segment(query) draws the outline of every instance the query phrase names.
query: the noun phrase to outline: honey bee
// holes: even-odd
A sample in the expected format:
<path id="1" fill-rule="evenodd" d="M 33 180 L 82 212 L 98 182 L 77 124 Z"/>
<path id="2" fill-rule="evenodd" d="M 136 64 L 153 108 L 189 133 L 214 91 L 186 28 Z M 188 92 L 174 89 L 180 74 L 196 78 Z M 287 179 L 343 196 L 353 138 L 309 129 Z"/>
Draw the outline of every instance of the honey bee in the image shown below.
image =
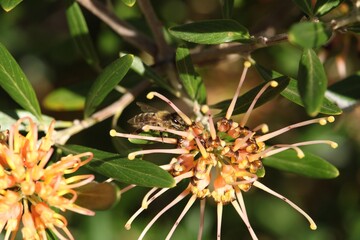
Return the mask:
<path id="1" fill-rule="evenodd" d="M 158 110 L 154 108 L 143 103 L 137 103 L 137 104 L 141 109 L 144 112 L 139 114 L 128 120 L 128 123 L 132 125 L 134 127 L 138 129 L 140 129 L 146 125 L 162 127 L 170 129 L 182 130 L 186 130 L 187 125 L 181 117 L 175 112 L 171 113 L 167 111 Z"/>

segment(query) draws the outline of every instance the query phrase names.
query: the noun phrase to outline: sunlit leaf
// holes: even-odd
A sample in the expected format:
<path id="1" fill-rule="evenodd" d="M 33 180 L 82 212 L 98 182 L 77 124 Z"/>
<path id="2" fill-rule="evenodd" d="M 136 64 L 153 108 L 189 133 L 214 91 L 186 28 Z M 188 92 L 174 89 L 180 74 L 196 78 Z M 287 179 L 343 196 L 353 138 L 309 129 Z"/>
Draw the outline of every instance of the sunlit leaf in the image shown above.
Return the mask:
<path id="1" fill-rule="evenodd" d="M 176 64 L 179 74 L 181 80 L 185 90 L 192 100 L 195 100 L 202 104 L 206 102 L 206 90 L 203 82 L 200 76 L 196 72 L 194 68 L 192 63 L 189 49 L 183 46 L 177 48 L 176 55 Z"/>
<path id="2" fill-rule="evenodd" d="M 311 49 L 304 49 L 299 63 L 298 76 L 298 89 L 303 103 L 307 112 L 311 116 L 316 116 L 319 112 L 321 108 L 323 102 L 324 96 L 327 86 L 327 78 L 323 66 L 315 52 Z"/>
<path id="3" fill-rule="evenodd" d="M 77 198 L 75 202 L 78 205 L 85 208 L 93 210 L 105 210 L 109 209 L 117 203 L 120 199 L 120 192 L 116 185 L 112 183 L 106 182 L 99 183 L 97 182 L 91 182 L 87 184 L 76 188 Z"/>
<path id="4" fill-rule="evenodd" d="M 99 63 L 99 59 L 89 33 L 88 27 L 82 12 L 77 2 L 73 0 L 67 0 L 67 6 L 66 15 L 69 28 L 71 34 L 80 52 L 88 64 L 94 66 L 95 69 L 100 69 Z"/>
<path id="5" fill-rule="evenodd" d="M 288 38 L 291 43 L 298 45 L 304 48 L 315 48 L 319 47 L 323 45 L 328 41 L 331 36 L 331 32 L 324 23 L 320 22 L 303 22 L 296 24 L 291 27 L 288 33 Z"/>
<path id="6" fill-rule="evenodd" d="M 12 99 L 16 102 L 23 108 L 28 111 L 32 113 L 36 118 L 41 119 L 41 112 L 40 108 L 34 89 L 25 75 L 15 60 L 5 47 L 0 43 L 0 84 L 3 89 L 10 95 Z"/>
<path id="7" fill-rule="evenodd" d="M 18 4 L 22 2 L 22 0 L 0 0 L 0 4 L 3 9 L 7 12 L 8 12 L 15 8 Z"/>
<path id="8" fill-rule="evenodd" d="M 278 95 L 285 89 L 289 82 L 289 78 L 285 76 L 280 77 L 273 80 L 278 82 L 278 87 L 268 87 L 264 93 L 260 97 L 255 105 L 256 108 L 267 102 L 273 98 Z M 256 96 L 259 92 L 262 87 L 268 83 L 263 83 L 244 94 L 237 99 L 237 103 L 233 112 L 233 116 L 234 115 L 246 112 Z M 217 103 L 210 107 L 217 109 L 223 109 L 217 116 L 225 116 L 228 106 L 230 105 L 231 99 Z"/>
<path id="9" fill-rule="evenodd" d="M 314 8 L 314 12 L 316 16 L 322 16 L 329 12 L 336 7 L 340 5 L 343 0 L 317 0 Z"/>
<path id="10" fill-rule="evenodd" d="M 222 5 L 222 15 L 224 19 L 229 19 L 231 18 L 234 6 L 234 0 L 223 0 L 221 1 Z"/>
<path id="11" fill-rule="evenodd" d="M 313 11 L 311 3 L 311 0 L 293 0 L 293 1 L 303 12 L 309 16 L 313 16 Z"/>
<path id="12" fill-rule="evenodd" d="M 170 33 L 176 37 L 184 40 L 190 42 L 202 44 L 217 44 L 236 41 L 243 42 L 248 42 L 250 38 L 250 35 L 247 29 L 236 21 L 228 19 L 222 19 L 218 20 L 212 20 L 196 22 L 191 23 L 173 27 L 169 29 Z"/>
<path id="13" fill-rule="evenodd" d="M 126 5 L 130 7 L 134 6 L 134 5 L 136 2 L 136 0 L 122 0 L 122 2 Z"/>
<path id="14" fill-rule="evenodd" d="M 43 101 L 43 105 L 47 110 L 58 111 L 77 111 L 82 110 L 84 109 L 85 101 L 85 96 L 75 91 L 75 89 L 69 88 L 57 88 L 46 96 Z"/>
<path id="15" fill-rule="evenodd" d="M 305 157 L 299 158 L 294 150 L 286 150 L 286 151 L 279 153 L 269 157 L 266 157 L 263 161 L 264 165 L 267 166 L 301 175 L 314 178 L 326 178 L 324 179 L 334 178 L 338 176 L 339 172 L 337 168 L 325 160 L 311 153 L 305 152 Z"/>
<path id="16" fill-rule="evenodd" d="M 47 130 L 48 127 L 53 120 L 53 118 L 49 116 L 43 114 L 40 121 L 31 113 L 27 111 L 18 109 L 2 109 L 0 112 L 0 130 L 10 129 L 11 126 L 19 119 L 25 117 L 30 117 L 38 126 L 39 124 L 39 130 Z M 26 126 L 27 122 L 25 120 L 24 124 L 19 125 L 19 130 L 22 131 L 27 130 L 25 129 L 29 126 Z"/>
<path id="17" fill-rule="evenodd" d="M 287 87 L 281 93 L 281 95 L 300 106 L 304 106 L 301 99 L 300 95 L 298 91 L 298 85 L 297 80 L 290 78 L 290 81 Z M 338 115 L 342 113 L 342 110 L 335 104 L 328 99 L 324 98 L 322 105 L 320 109 L 320 113 L 331 115 Z M 271 80 L 278 77 L 283 76 L 283 75 L 275 71 L 267 69 L 258 64 L 255 65 L 255 66 L 257 70 L 264 80 L 267 81 Z"/>
<path id="18" fill-rule="evenodd" d="M 326 90 L 325 96 L 333 102 L 337 104 L 341 109 L 345 109 L 350 108 L 354 106 L 359 103 L 356 99 L 348 97 L 344 95 L 339 94 L 335 92 L 328 90 L 327 92 Z"/>
<path id="19" fill-rule="evenodd" d="M 139 159 L 129 160 L 124 152 L 120 154 L 111 153 L 103 151 L 82 146 L 72 145 L 66 145 L 64 146 L 57 146 L 67 154 L 76 154 L 86 152 L 91 152 L 94 154 L 94 158 L 87 164 L 84 166 L 93 171 L 101 174 L 107 177 L 129 184 L 134 184 L 139 186 L 167 188 L 176 186 L 173 177 L 169 173 L 152 163 Z"/>
<path id="20" fill-rule="evenodd" d="M 121 81 L 128 71 L 133 61 L 133 55 L 126 55 L 118 59 L 113 62 L 103 70 L 103 71 L 98 77 L 92 86 L 87 96 L 85 104 L 84 116 L 89 117 L 101 103 L 105 98 L 117 84 Z"/>

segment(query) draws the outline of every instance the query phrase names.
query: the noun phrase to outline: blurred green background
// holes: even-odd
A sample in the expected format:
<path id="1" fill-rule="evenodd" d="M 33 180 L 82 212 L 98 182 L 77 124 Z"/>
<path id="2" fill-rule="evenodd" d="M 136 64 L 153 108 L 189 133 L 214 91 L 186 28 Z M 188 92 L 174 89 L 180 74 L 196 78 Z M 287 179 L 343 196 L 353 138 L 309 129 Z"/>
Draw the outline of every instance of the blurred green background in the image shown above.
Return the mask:
<path id="1" fill-rule="evenodd" d="M 339 146 L 335 151 L 327 146 L 317 146 L 304 148 L 324 157 L 340 169 L 340 177 L 331 180 L 311 179 L 266 168 L 266 175 L 262 182 L 274 190 L 282 194 L 303 208 L 316 222 L 319 228 L 315 231 L 310 230 L 307 221 L 287 204 L 260 190 L 254 188 L 244 195 L 250 221 L 260 239 L 280 239 L 353 240 L 360 239 L 360 174 L 359 170 L 360 136 L 360 108 L 355 106 L 336 117 L 336 122 L 325 126 L 311 126 L 292 131 L 276 138 L 272 143 L 292 143 L 304 140 L 317 139 L 329 139 L 337 142 Z M 71 111 L 57 111 L 47 104 L 47 96 L 53 90 L 61 87 L 74 89 L 84 89 L 92 83 L 97 73 L 83 61 L 70 36 L 66 22 L 64 1 L 44 0 L 23 1 L 15 10 L 8 13 L 0 12 L 0 40 L 17 60 L 33 85 L 42 104 L 43 112 L 60 120 L 70 120 L 81 118 L 84 95 L 87 91 L 75 91 L 79 99 L 78 107 Z M 180 186 L 170 191 L 152 204 L 134 223 L 130 231 L 125 230 L 124 226 L 126 221 L 140 206 L 142 198 L 149 189 L 138 187 L 125 193 L 117 206 L 108 211 L 98 212 L 94 218 L 69 213 L 68 218 L 71 230 L 76 239 L 83 240 L 112 239 L 136 239 L 151 218 L 187 186 L 183 182 Z M 273 0 L 265 0 L 249 1 L 236 1 L 233 17 L 249 29 L 252 34 L 267 35 L 286 32 L 291 24 L 300 20 L 302 14 L 291 1 Z M 335 35 L 331 43 L 320 51 L 330 84 L 337 82 L 346 76 L 360 70 L 359 47 L 359 36 L 349 34 Z M 224 59 L 200 65 L 197 70 L 203 78 L 209 95 L 209 104 L 231 98 L 241 73 L 242 60 L 234 54 Z M 186 22 L 217 18 L 221 18 L 221 9 L 218 0 L 158 0 L 152 2 L 159 17 L 166 27 Z M 251 117 L 248 126 L 253 127 L 265 122 L 274 130 L 309 118 L 304 110 L 283 98 L 280 97 L 255 110 Z M 132 53 L 146 57 L 124 41 L 110 29 L 87 11 L 83 9 L 91 35 L 104 66 L 116 58 L 120 51 Z M 286 43 L 258 50 L 252 55 L 255 60 L 263 65 L 288 75 L 296 77 L 300 51 Z M 108 133 L 111 121 L 106 121 L 73 137 L 69 142 L 114 152 L 115 151 Z M 222 239 L 251 239 L 246 227 L 232 206 L 224 206 Z M 145 239 L 164 239 L 188 200 L 184 200 L 160 218 L 148 233 Z M 173 239 L 196 239 L 199 219 L 199 202 L 196 202 L 175 231 Z M 149 34 L 146 24 L 136 5 L 132 9 L 126 6 L 119 0 L 111 3 L 120 18 L 125 20 Z M 206 209 L 204 239 L 216 239 L 216 205 L 208 201 Z M 247 81 L 243 91 L 261 82 L 256 72 L 252 68 L 247 77 Z M 2 109 L 10 109 L 16 107 L 4 91 L 0 90 L 0 105 Z M 130 129 L 126 120 L 132 117 L 133 112 L 126 110 L 118 123 L 122 128 Z M 347 10 L 347 1 L 343 5 L 331 13 L 335 15 Z M 339 63 L 345 63 L 347 73 L 338 72 Z M 130 85 L 137 79 L 129 77 L 123 83 Z M 168 39 L 176 45 L 176 39 Z M 103 179 L 98 175 L 98 182 Z"/>

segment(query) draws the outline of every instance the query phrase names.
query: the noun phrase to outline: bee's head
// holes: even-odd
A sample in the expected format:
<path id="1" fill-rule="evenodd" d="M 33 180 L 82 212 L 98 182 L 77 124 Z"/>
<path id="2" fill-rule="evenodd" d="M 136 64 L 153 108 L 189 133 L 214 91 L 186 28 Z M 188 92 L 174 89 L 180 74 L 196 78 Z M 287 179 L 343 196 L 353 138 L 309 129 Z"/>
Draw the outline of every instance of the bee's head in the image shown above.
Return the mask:
<path id="1" fill-rule="evenodd" d="M 183 119 L 176 113 L 171 113 L 171 120 L 174 128 L 180 130 L 181 130 L 185 129 L 187 125 Z"/>

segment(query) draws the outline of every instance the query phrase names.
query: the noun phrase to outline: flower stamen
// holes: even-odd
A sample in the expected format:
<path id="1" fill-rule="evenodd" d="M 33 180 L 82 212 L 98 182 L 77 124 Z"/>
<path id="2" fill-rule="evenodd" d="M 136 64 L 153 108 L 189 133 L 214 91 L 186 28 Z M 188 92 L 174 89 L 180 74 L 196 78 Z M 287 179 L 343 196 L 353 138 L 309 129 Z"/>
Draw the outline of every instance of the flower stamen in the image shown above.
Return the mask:
<path id="1" fill-rule="evenodd" d="M 315 223 L 311 217 L 295 204 L 291 201 L 285 197 L 267 187 L 261 183 L 257 181 L 256 181 L 252 184 L 256 187 L 271 194 L 287 203 L 292 207 L 306 218 L 310 224 L 310 229 L 315 230 L 317 229 L 317 227 Z"/>
<path id="2" fill-rule="evenodd" d="M 192 123 L 191 119 L 187 116 L 173 103 L 167 98 L 161 94 L 156 92 L 149 92 L 146 97 L 149 99 L 151 99 L 155 96 L 156 96 L 167 103 L 170 107 L 172 107 L 177 114 L 181 117 L 188 126 L 190 126 Z"/>
<path id="3" fill-rule="evenodd" d="M 142 135 L 128 134 L 117 132 L 117 131 L 113 129 L 111 130 L 110 131 L 110 136 L 115 137 L 121 137 L 131 139 L 138 139 L 143 140 L 160 142 L 164 143 L 173 144 L 177 144 L 177 139 L 173 138 L 160 137 L 144 136 Z"/>
<path id="4" fill-rule="evenodd" d="M 274 137 L 284 133 L 290 130 L 304 126 L 316 123 L 319 123 L 320 125 L 324 125 L 328 122 L 332 123 L 336 119 L 332 116 L 328 116 L 330 117 L 326 117 L 309 120 L 298 123 L 291 125 L 288 126 L 275 131 L 258 137 L 257 140 L 263 142 L 268 140 Z"/>
<path id="5" fill-rule="evenodd" d="M 244 67 L 239 83 L 233 98 L 230 104 L 226 113 L 225 118 L 229 120 L 231 117 L 238 97 L 243 83 L 245 79 L 248 70 L 251 66 L 251 64 L 249 61 L 245 61 L 244 63 Z"/>

